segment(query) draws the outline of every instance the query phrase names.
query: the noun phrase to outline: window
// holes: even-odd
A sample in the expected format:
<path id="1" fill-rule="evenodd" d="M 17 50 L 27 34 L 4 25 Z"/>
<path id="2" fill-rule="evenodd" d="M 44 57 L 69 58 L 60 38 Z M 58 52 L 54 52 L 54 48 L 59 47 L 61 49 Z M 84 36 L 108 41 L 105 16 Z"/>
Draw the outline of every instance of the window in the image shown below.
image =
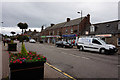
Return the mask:
<path id="1" fill-rule="evenodd" d="M 54 36 L 54 32 L 53 30 L 53 34 Z"/>
<path id="2" fill-rule="evenodd" d="M 67 28 L 66 30 L 66 34 L 68 32 Z"/>
<path id="3" fill-rule="evenodd" d="M 101 44 L 98 40 L 94 39 L 93 39 L 92 43 L 101 45 Z"/>
<path id="4" fill-rule="evenodd" d="M 120 30 L 120 22 L 118 25 L 118 30 Z"/>
<path id="5" fill-rule="evenodd" d="M 73 29 L 71 27 L 71 33 L 73 33 Z"/>
<path id="6" fill-rule="evenodd" d="M 95 26 L 91 25 L 90 28 L 90 32 L 95 32 Z"/>
<path id="7" fill-rule="evenodd" d="M 120 46 L 120 38 L 118 38 L 118 46 Z"/>
<path id="8" fill-rule="evenodd" d="M 51 35 L 51 32 L 49 30 L 49 35 Z"/>
<path id="9" fill-rule="evenodd" d="M 59 29 L 57 32 L 57 35 L 59 35 Z"/>

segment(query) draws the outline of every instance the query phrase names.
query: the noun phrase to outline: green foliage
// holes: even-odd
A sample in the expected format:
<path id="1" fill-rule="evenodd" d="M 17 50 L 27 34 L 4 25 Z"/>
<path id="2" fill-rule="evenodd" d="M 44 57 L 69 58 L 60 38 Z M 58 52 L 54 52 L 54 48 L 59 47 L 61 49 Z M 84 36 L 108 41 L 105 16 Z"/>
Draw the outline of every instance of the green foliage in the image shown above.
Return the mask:
<path id="1" fill-rule="evenodd" d="M 28 41 L 29 41 L 29 36 L 27 35 L 20 35 L 16 38 L 21 42 L 25 40 Z"/>
<path id="2" fill-rule="evenodd" d="M 21 49 L 21 54 L 24 56 L 28 56 L 27 51 L 25 47 L 25 44 L 23 42 Z"/>

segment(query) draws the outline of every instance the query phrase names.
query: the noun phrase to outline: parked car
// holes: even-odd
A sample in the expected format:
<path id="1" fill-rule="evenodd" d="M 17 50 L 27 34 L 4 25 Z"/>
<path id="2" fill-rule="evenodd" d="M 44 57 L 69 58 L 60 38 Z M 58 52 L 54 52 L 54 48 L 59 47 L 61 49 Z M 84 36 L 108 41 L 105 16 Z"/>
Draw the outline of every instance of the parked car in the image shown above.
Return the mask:
<path id="1" fill-rule="evenodd" d="M 68 42 L 64 41 L 58 41 L 57 43 L 56 41 L 56 46 L 59 47 L 59 46 L 61 47 L 68 48 L 66 47 L 72 48 L 74 46 Z"/>
<path id="2" fill-rule="evenodd" d="M 77 47 L 79 50 L 83 50 L 96 51 L 100 53 L 104 53 L 111 54 L 116 53 L 118 50 L 114 45 L 105 43 L 104 41 L 99 38 L 91 38 L 87 37 L 89 38 L 79 38 L 78 40 Z"/>
<path id="3" fill-rule="evenodd" d="M 37 42 L 33 39 L 30 39 L 29 42 L 31 43 L 35 43 Z"/>

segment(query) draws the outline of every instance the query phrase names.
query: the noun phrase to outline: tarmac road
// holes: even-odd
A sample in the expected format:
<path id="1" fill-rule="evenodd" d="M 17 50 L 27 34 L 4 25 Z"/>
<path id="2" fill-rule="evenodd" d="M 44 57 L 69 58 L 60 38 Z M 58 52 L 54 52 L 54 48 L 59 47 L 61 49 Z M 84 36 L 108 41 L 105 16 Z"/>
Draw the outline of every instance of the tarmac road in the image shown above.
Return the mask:
<path id="1" fill-rule="evenodd" d="M 63 48 L 57 47 L 53 45 L 44 44 L 36 43 L 31 43 L 27 42 L 25 43 L 26 45 L 26 49 L 29 51 L 35 51 L 39 54 L 42 54 L 47 57 L 47 62 L 50 64 L 63 71 L 75 78 L 118 78 L 118 56 L 117 54 L 113 55 L 108 55 L 90 52 L 80 51 L 78 49 L 70 48 Z M 19 43 L 18 46 L 19 47 L 20 47 Z"/>

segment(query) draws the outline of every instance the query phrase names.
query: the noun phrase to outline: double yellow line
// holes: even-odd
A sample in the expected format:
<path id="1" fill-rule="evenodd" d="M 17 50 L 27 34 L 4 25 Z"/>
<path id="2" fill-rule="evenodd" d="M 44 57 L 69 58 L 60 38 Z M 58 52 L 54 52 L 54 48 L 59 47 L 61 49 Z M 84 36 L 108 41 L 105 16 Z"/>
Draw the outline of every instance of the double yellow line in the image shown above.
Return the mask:
<path id="1" fill-rule="evenodd" d="M 71 79 L 73 80 L 77 80 L 76 79 L 66 73 L 55 67 L 46 62 L 47 65 L 59 72 Z"/>

